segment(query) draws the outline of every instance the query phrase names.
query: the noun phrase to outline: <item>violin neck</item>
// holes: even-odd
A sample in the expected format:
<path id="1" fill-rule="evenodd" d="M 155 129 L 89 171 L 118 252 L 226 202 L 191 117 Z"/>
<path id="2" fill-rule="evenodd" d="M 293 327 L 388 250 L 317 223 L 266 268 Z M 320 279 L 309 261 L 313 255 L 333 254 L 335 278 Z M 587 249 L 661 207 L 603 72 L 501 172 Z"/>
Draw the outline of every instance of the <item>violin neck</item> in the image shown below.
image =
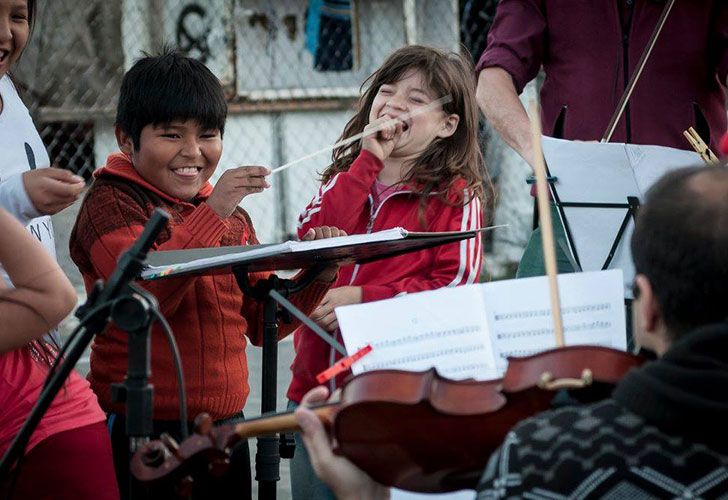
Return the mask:
<path id="1" fill-rule="evenodd" d="M 269 415 L 265 415 L 247 420 L 234 426 L 234 433 L 238 438 L 243 439 L 269 434 L 284 432 L 300 431 L 300 427 L 297 422 L 292 411 L 288 411 Z M 308 408 L 314 412 L 325 425 L 331 425 L 332 418 L 338 408 L 339 403 L 329 403 L 317 406 Z"/>

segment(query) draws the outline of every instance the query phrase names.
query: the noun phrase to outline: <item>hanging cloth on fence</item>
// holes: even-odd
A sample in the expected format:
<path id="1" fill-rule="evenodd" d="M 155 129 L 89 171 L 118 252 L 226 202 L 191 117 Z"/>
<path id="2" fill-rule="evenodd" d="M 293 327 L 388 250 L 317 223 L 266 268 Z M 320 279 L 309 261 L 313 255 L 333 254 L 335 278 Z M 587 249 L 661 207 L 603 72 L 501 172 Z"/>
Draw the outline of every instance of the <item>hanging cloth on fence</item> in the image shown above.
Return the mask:
<path id="1" fill-rule="evenodd" d="M 306 47 L 314 57 L 314 69 L 321 71 L 347 71 L 353 69 L 353 42 L 352 19 L 352 8 L 350 0 L 309 0 L 306 21 Z"/>

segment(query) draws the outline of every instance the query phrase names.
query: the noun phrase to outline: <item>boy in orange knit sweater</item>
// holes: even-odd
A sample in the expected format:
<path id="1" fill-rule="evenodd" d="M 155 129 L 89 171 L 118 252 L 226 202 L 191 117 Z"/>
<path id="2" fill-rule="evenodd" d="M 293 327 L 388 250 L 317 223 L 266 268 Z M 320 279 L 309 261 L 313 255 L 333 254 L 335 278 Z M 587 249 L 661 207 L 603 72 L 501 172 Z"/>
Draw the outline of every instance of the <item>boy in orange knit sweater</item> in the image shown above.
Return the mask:
<path id="1" fill-rule="evenodd" d="M 115 267 L 118 257 L 137 237 L 157 206 L 171 214 L 171 221 L 152 249 L 166 250 L 258 244 L 250 217 L 238 206 L 243 197 L 269 187 L 264 177 L 271 172 L 263 167 L 241 167 L 225 171 L 214 188 L 207 182 L 216 168 L 222 152 L 222 139 L 227 107 L 220 81 L 200 62 L 172 52 L 159 56 L 140 59 L 124 76 L 117 110 L 116 135 L 121 152 L 110 155 L 105 166 L 95 172 L 95 181 L 84 200 L 70 239 L 71 256 L 82 274 L 88 292 L 98 279 L 107 279 Z M 162 314 L 169 320 L 182 356 L 190 417 L 206 411 L 218 422 L 231 423 L 243 419 L 242 411 L 249 391 L 245 336 L 256 346 L 262 343 L 262 304 L 242 295 L 232 274 L 186 277 L 140 283 L 157 297 Z M 111 402 L 111 383 L 123 381 L 127 365 L 127 334 L 112 326 L 92 344 L 89 379 L 103 409 L 108 412 L 118 480 L 123 494 L 128 482 L 128 447 L 125 435 L 124 407 Z M 163 334 L 156 325 L 151 337 L 152 379 L 154 386 L 154 438 L 162 432 L 178 434 L 179 404 L 171 354 Z M 205 486 L 202 495 L 221 499 L 224 492 L 235 491 L 235 498 L 250 497 L 250 468 L 246 441 L 233 452 L 231 467 L 224 481 Z M 325 270 L 316 281 L 291 299 L 308 316 L 329 288 L 336 274 L 336 267 Z M 307 234 L 307 239 L 340 235 L 335 228 L 322 228 Z M 281 326 L 281 336 L 291 333 L 296 324 Z M 254 273 L 249 281 L 268 277 L 268 273 Z"/>

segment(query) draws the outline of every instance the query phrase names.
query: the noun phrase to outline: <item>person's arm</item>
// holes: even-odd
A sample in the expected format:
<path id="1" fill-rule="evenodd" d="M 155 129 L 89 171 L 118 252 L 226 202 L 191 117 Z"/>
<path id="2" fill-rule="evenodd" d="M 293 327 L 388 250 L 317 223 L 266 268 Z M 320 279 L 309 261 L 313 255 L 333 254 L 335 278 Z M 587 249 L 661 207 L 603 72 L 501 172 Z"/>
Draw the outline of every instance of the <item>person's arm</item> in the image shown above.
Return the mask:
<path id="1" fill-rule="evenodd" d="M 346 458 L 333 455 L 331 443 L 325 430 L 317 416 L 305 406 L 323 402 L 328 398 L 328 390 L 321 386 L 310 390 L 304 397 L 301 405 L 295 410 L 295 417 L 302 430 L 302 436 L 314 470 L 324 483 L 331 488 L 338 500 L 385 500 L 389 498 L 390 494 L 389 488 L 378 483 Z"/>
<path id="2" fill-rule="evenodd" d="M 477 282 L 482 268 L 482 253 L 481 234 L 473 238 L 439 246 L 429 250 L 434 253 L 433 266 L 426 275 L 409 277 L 382 285 L 362 285 L 362 302 L 368 302 L 390 298 L 402 294 L 436 289 L 448 286 L 457 286 Z M 469 202 L 444 208 L 441 212 L 440 222 L 429 230 L 433 231 L 463 231 L 476 230 L 482 228 L 482 210 L 480 200 L 476 198 Z"/>
<path id="3" fill-rule="evenodd" d="M 33 340 L 42 336 L 67 316 L 76 304 L 77 296 L 72 285 L 55 260 L 25 228 L 7 212 L 0 208 L 0 232 L 3 236 L 0 242 L 0 262 L 14 284 L 14 288 L 8 288 L 0 279 L 0 353 L 10 351 L 23 346 Z"/>
<path id="4" fill-rule="evenodd" d="M 487 119 L 509 145 L 530 164 L 532 160 L 532 148 L 530 140 L 530 126 L 526 112 L 518 97 L 527 83 L 536 77 L 540 68 L 546 46 L 547 24 L 540 0 L 502 0 L 498 5 L 493 24 L 488 34 L 488 43 L 476 67 L 478 78 L 476 97 L 479 107 Z"/>
<path id="5" fill-rule="evenodd" d="M 358 286 L 344 286 L 330 289 L 310 318 L 325 330 L 331 332 L 336 330 L 338 326 L 335 309 L 340 306 L 386 299 L 405 293 L 411 293 L 477 282 L 482 266 L 482 254 L 481 236 L 421 251 L 433 253 L 433 267 L 426 273 L 383 284 L 366 284 Z M 429 230 L 434 231 L 455 231 L 480 229 L 482 225 L 482 213 L 480 200 L 476 198 L 470 204 L 463 201 L 458 205 L 445 207 L 440 211 L 441 216 Z"/>
<path id="6" fill-rule="evenodd" d="M 67 170 L 51 167 L 27 171 L 10 176 L 0 183 L 0 207 L 6 210 L 23 225 L 27 225 L 31 220 L 42 215 L 52 215 L 67 207 L 77 199 L 85 184 L 83 179 Z"/>
<path id="7" fill-rule="evenodd" d="M 311 228 L 321 226 L 333 226 L 352 234 L 355 228 L 361 225 L 361 218 L 369 218 L 367 207 L 368 198 L 371 192 L 371 187 L 384 165 L 375 154 L 363 149 L 347 171 L 339 173 L 320 187 L 319 191 L 299 216 L 298 227 L 298 236 L 302 237 Z"/>
<path id="8" fill-rule="evenodd" d="M 529 165 L 533 165 L 533 156 L 529 118 L 524 107 L 519 98 L 510 73 L 499 67 L 494 66 L 483 69 L 478 76 L 476 98 L 479 106 L 484 115 L 508 145 L 518 153 Z"/>

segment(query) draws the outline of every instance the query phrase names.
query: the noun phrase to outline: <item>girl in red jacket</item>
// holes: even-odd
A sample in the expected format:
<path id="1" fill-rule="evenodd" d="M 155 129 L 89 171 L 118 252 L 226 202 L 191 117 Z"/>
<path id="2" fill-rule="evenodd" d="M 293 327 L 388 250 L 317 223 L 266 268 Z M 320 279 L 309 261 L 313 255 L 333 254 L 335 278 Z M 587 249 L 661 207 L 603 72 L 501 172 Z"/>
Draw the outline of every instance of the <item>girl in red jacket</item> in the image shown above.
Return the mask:
<path id="1" fill-rule="evenodd" d="M 299 236 L 314 226 L 335 226 L 353 235 L 400 227 L 413 231 L 442 231 L 473 230 L 482 227 L 483 172 L 484 165 L 477 138 L 478 119 L 472 67 L 465 57 L 422 46 L 408 46 L 393 53 L 377 71 L 365 81 L 357 112 L 344 129 L 341 140 L 393 120 L 394 124 L 357 142 L 334 150 L 332 164 L 323 172 L 321 189 L 299 217 Z M 478 279 L 483 261 L 480 238 L 459 242 L 362 265 L 341 267 L 338 279 L 310 318 L 332 335 L 340 336 L 334 309 L 339 306 L 390 298 L 401 294 L 472 283 Z M 306 327 L 299 327 L 294 336 L 296 356 L 292 366 L 293 379 L 287 395 L 295 407 L 306 392 L 317 385 L 315 376 L 336 361 L 338 354 Z M 330 491 L 315 477 L 298 434 L 297 450 L 291 465 L 293 498 L 332 498 Z M 444 96 L 451 96 L 451 102 L 420 112 L 424 107 Z M 342 382 L 343 374 L 334 383 Z"/>

